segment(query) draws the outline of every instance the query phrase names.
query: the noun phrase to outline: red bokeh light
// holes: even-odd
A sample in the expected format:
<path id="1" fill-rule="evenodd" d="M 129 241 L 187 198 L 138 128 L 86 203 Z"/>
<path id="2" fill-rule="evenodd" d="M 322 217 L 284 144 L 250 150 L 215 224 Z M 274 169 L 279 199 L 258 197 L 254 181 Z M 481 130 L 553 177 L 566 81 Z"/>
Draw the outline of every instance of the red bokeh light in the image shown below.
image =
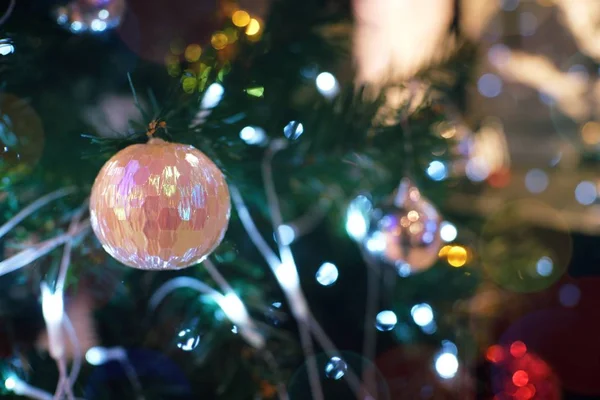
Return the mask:
<path id="1" fill-rule="evenodd" d="M 527 348 L 525 344 L 521 341 L 516 341 L 511 344 L 510 348 L 510 352 L 512 356 L 516 358 L 520 358 L 524 356 L 527 352 Z"/>
<path id="2" fill-rule="evenodd" d="M 514 395 L 514 398 L 518 400 L 527 400 L 532 399 L 535 395 L 535 387 L 532 385 L 528 385 L 522 387 L 518 389 Z"/>
<path id="3" fill-rule="evenodd" d="M 513 384 L 518 387 L 523 387 L 528 384 L 529 380 L 529 377 L 527 373 L 523 370 L 518 370 L 513 374 L 512 379 Z"/>
<path id="4" fill-rule="evenodd" d="M 486 355 L 486 359 L 491 362 L 494 363 L 498 363 L 502 362 L 505 358 L 505 355 L 503 347 L 499 345 L 491 345 L 487 350 Z"/>

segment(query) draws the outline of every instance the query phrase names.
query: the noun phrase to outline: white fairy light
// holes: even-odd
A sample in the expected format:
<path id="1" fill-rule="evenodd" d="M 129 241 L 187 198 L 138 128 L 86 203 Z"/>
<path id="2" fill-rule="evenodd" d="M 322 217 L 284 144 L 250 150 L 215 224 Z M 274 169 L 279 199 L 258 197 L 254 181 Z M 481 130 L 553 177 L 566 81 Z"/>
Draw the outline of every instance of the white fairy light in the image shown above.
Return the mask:
<path id="1" fill-rule="evenodd" d="M 51 292 L 48 286 L 44 284 L 41 286 L 42 298 L 42 305 L 43 317 L 47 324 L 59 324 L 62 322 L 64 314 L 64 303 L 62 293 L 51 293 Z"/>
<path id="2" fill-rule="evenodd" d="M 332 263 L 326 262 L 321 265 L 317 271 L 315 276 L 318 283 L 324 286 L 329 286 L 336 282 L 338 278 L 339 274 L 337 267 Z"/>
<path id="3" fill-rule="evenodd" d="M 444 379 L 449 379 L 453 378 L 456 374 L 459 367 L 459 363 L 456 355 L 449 352 L 443 352 L 436 358 L 435 363 L 435 369 L 439 376 Z"/>
<path id="4" fill-rule="evenodd" d="M 443 221 L 440 225 L 440 235 L 443 241 L 446 242 L 451 242 L 455 240 L 457 236 L 458 233 L 456 227 L 451 223 L 447 221 Z"/>
<path id="5" fill-rule="evenodd" d="M 415 323 L 419 326 L 424 327 L 432 323 L 434 318 L 433 311 L 430 305 L 426 303 L 422 303 L 416 305 L 412 307 L 411 311 L 411 315 Z"/>
<path id="6" fill-rule="evenodd" d="M 316 78 L 315 82 L 318 90 L 324 97 L 329 98 L 335 97 L 339 91 L 339 86 L 337 80 L 334 75 L 328 72 L 321 72 Z"/>

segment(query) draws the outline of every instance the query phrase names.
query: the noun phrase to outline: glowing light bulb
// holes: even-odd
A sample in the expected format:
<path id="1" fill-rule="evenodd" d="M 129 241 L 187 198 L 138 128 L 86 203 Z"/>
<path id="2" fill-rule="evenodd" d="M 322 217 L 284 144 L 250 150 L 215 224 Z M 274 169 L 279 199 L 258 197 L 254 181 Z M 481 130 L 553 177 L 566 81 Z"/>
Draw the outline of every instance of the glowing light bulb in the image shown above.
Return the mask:
<path id="1" fill-rule="evenodd" d="M 251 20 L 250 16 L 247 11 L 239 10 L 235 12 L 234 12 L 232 16 L 232 21 L 235 26 L 239 27 L 243 27 L 247 26 L 250 22 Z"/>
<path id="2" fill-rule="evenodd" d="M 321 265 L 317 271 L 315 276 L 318 283 L 324 286 L 329 286 L 336 282 L 338 278 L 339 274 L 337 267 L 332 263 L 326 262 Z"/>
<path id="3" fill-rule="evenodd" d="M 424 327 L 431 324 L 434 318 L 433 311 L 430 305 L 426 303 L 423 303 L 415 305 L 411 308 L 411 315 L 415 323 L 419 326 Z"/>
<path id="4" fill-rule="evenodd" d="M 459 367 L 459 363 L 456 355 L 447 352 L 443 352 L 436 358 L 435 363 L 435 369 L 439 376 L 444 379 L 449 379 L 453 378 L 456 374 Z"/>

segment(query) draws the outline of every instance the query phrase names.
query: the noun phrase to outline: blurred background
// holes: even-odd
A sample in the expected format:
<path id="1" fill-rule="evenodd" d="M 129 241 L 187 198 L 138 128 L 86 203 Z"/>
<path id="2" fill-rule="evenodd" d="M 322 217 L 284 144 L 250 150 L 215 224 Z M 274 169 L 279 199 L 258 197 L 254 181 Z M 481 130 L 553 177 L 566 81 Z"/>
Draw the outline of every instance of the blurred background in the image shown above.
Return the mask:
<path id="1" fill-rule="evenodd" d="M 600 182 L 598 178 L 600 135 L 600 2 L 593 0 L 324 0 L 291 1 L 89 0 L 20 2 L 7 0 L 0 7 L 0 144 L 0 368 L 2 397 L 114 399 L 487 399 L 600 399 L 600 309 L 600 241 Z M 279 258 L 282 246 L 292 252 L 298 270 L 271 273 L 263 255 L 254 248 L 239 206 L 234 207 L 225 240 L 205 263 L 180 271 L 146 271 L 129 268 L 107 254 L 86 224 L 88 194 L 100 167 L 121 148 L 144 142 L 150 121 L 166 121 L 168 129 L 157 133 L 166 140 L 195 145 L 222 169 L 231 188 L 238 187 L 258 230 Z M 263 188 L 265 159 L 272 164 L 284 224 L 273 220 L 274 203 Z M 58 357 L 48 310 L 61 310 L 58 337 L 70 338 Z M 198 296 L 196 282 L 202 282 L 237 300 L 228 308 L 215 293 Z M 44 296 L 43 285 L 62 281 L 59 304 Z M 182 276 L 186 282 L 156 303 L 157 293 Z M 297 319 L 297 306 L 307 302 L 312 320 Z M 314 342 L 308 351 L 302 331 L 306 327 Z M 254 342 L 245 334 L 248 327 L 261 338 Z M 410 238 L 400 244 L 397 231 Z M 65 234 L 73 241 L 65 251 Z"/>

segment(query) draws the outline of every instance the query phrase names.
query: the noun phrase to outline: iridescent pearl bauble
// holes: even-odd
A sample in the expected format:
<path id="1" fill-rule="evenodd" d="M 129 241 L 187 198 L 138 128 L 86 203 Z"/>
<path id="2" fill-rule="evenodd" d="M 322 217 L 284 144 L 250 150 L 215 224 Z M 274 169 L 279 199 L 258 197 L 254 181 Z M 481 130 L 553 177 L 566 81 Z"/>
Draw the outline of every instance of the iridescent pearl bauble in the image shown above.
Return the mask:
<path id="1" fill-rule="evenodd" d="M 123 264 L 140 269 L 151 270 L 180 269 L 201 262 L 219 245 L 226 231 L 230 214 L 230 196 L 223 174 L 209 158 L 192 146 L 166 142 L 160 139 L 152 139 L 146 144 L 132 145 L 115 154 L 101 169 L 93 186 L 90 201 L 91 224 L 96 235 L 107 252 Z"/>
<path id="2" fill-rule="evenodd" d="M 421 194 L 418 188 L 407 179 L 403 179 L 392 204 L 385 205 L 373 211 L 368 233 L 363 243 L 365 251 L 372 256 L 392 265 L 397 268 L 400 275 L 404 276 L 427 269 L 436 262 L 441 245 L 440 232 L 440 216 L 435 207 L 425 198 Z"/>

